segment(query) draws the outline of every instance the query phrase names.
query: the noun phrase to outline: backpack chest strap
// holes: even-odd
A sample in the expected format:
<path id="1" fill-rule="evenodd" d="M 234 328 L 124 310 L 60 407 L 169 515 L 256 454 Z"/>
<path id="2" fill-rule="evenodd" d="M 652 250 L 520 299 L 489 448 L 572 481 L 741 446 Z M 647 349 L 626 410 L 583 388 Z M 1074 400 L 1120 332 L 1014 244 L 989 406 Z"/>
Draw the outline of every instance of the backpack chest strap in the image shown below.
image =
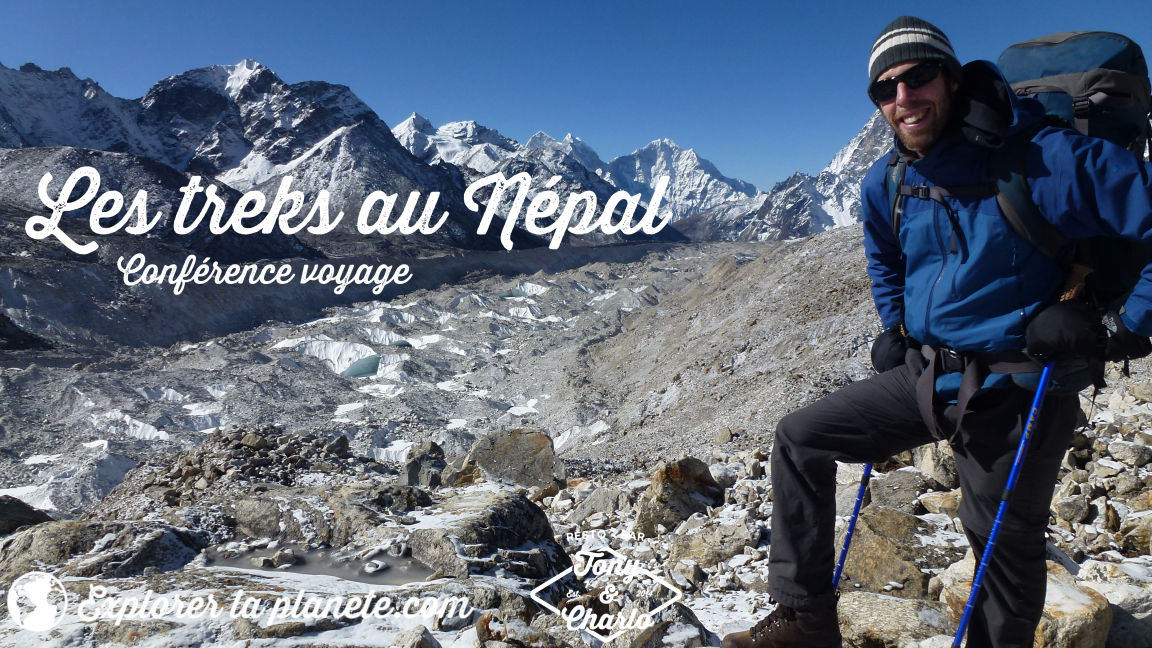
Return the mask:
<path id="1" fill-rule="evenodd" d="M 998 189 L 996 183 L 986 183 L 982 184 L 949 186 L 948 187 L 923 185 L 901 185 L 897 192 L 902 196 L 913 197 L 943 203 L 945 197 L 969 197 L 978 196 L 989 197 L 998 194 Z"/>

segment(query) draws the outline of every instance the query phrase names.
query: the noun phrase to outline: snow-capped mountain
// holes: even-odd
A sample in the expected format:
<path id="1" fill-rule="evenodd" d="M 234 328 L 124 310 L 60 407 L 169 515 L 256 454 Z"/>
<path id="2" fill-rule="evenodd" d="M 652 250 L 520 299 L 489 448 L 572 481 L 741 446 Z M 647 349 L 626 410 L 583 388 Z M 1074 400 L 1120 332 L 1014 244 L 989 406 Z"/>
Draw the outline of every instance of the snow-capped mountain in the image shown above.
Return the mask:
<path id="1" fill-rule="evenodd" d="M 891 150 L 893 133 L 878 110 L 854 138 L 834 156 L 829 165 L 816 176 L 798 173 L 779 183 L 762 199 L 724 203 L 675 224 L 676 228 L 689 237 L 699 240 L 779 240 L 808 236 L 828 229 L 858 222 L 861 216 L 859 185 L 871 165 Z"/>
<path id="2" fill-rule="evenodd" d="M 710 161 L 698 156 L 693 149 L 682 149 L 669 138 L 654 141 L 630 154 L 612 159 L 602 175 L 615 185 L 631 192 L 639 192 L 647 200 L 658 177 L 666 175 L 670 178 L 667 200 L 673 211 L 675 221 L 730 201 L 753 197 L 760 193 L 751 183 L 725 177 Z"/>
<path id="3" fill-rule="evenodd" d="M 887 148 L 890 136 L 882 119 L 874 117 L 816 178 L 798 173 L 765 194 L 751 184 L 724 176 L 713 163 L 665 138 L 605 163 L 592 147 L 571 134 L 559 141 L 539 131 L 524 145 L 474 121 L 454 121 L 437 127 L 416 112 L 392 130 L 346 86 L 315 81 L 287 84 L 269 69 L 248 59 L 235 65 L 214 65 L 167 77 L 137 100 L 115 98 L 90 79 L 79 79 L 67 68 L 49 72 L 29 63 L 16 70 L 0 65 L 0 148 L 65 146 L 145 156 L 183 173 L 205 175 L 240 191 L 257 188 L 272 196 L 284 175 L 294 176 L 293 189 L 303 190 L 310 203 L 322 189 L 330 193 L 333 212 L 354 210 L 371 190 L 399 194 L 440 192 L 439 205 L 453 216 L 437 235 L 420 244 L 436 247 L 492 248 L 495 238 L 474 235 L 479 216 L 463 207 L 462 194 L 468 183 L 494 172 L 526 172 L 535 179 L 529 201 L 553 175 L 562 177 L 553 188 L 565 202 L 571 194 L 591 191 L 602 205 L 617 189 L 640 195 L 646 206 L 658 177 L 670 177 L 660 213 L 670 212 L 678 230 L 694 238 L 760 240 L 798 237 L 857 221 L 859 214 L 858 182 L 873 160 Z M 355 233 L 353 218 L 346 218 L 335 232 L 320 238 L 302 232 L 300 239 L 330 255 L 367 254 L 382 243 Z M 539 240 L 518 229 L 517 246 L 540 244 Z M 394 235 L 382 245 L 410 245 L 414 242 Z"/>
<path id="4" fill-rule="evenodd" d="M 477 216 L 462 206 L 462 178 L 451 169 L 432 167 L 415 158 L 398 142 L 386 124 L 346 86 L 314 81 L 286 84 L 273 71 L 250 59 L 237 64 L 196 69 L 158 81 L 139 101 L 114 98 L 89 79 L 80 80 L 67 68 L 49 72 L 30 64 L 16 70 L 0 66 L 0 143 L 8 147 L 70 146 L 120 152 L 151 158 L 185 173 L 206 175 L 243 192 L 256 187 L 273 196 L 283 175 L 294 175 L 293 189 L 303 190 L 309 203 L 324 189 L 331 194 L 331 212 L 354 211 L 371 190 L 399 194 L 440 192 L 439 207 L 450 212 L 451 218 L 437 234 L 415 240 L 394 234 L 384 245 L 489 248 L 499 245 L 495 238 L 475 235 Z M 382 241 L 355 232 L 355 218 L 345 218 L 334 232 L 319 238 L 301 231 L 300 238 L 329 254 L 340 256 L 372 252 Z M 516 238 L 520 246 L 539 244 L 534 238 L 517 231 Z"/>
<path id="5" fill-rule="evenodd" d="M 424 117 L 415 112 L 391 130 L 402 146 L 423 162 L 430 164 L 445 162 L 486 174 L 494 171 L 497 165 L 523 151 L 523 147 L 513 140 L 503 136 L 497 131 L 478 124 L 474 121 L 464 121 L 450 122 L 436 128 Z"/>
<path id="6" fill-rule="evenodd" d="M 590 169 L 587 161 L 600 159 L 592 149 L 570 135 L 561 144 L 540 132 L 523 145 L 473 121 L 450 122 L 437 128 L 421 115 L 415 113 L 392 129 L 393 136 L 417 158 L 431 165 L 456 168 L 468 184 L 498 171 L 509 178 L 524 171 L 533 179 L 525 200 L 525 206 L 557 175 L 561 178 L 547 190 L 557 192 L 560 200 L 557 212 L 561 211 L 571 195 L 590 191 L 595 195 L 598 208 L 603 206 L 618 189 Z M 604 235 L 597 231 L 578 237 L 568 237 L 564 240 L 573 245 L 598 245 L 621 242 L 623 237 L 616 235 Z M 518 191 L 511 189 L 505 195 L 498 213 L 509 213 Z M 668 240 L 682 239 L 681 234 L 667 227 L 656 237 Z M 477 194 L 477 199 L 486 202 L 491 194 L 491 187 L 484 187 Z M 634 218 L 638 218 L 643 214 L 642 207 Z"/>
<path id="7" fill-rule="evenodd" d="M 673 222 L 727 202 L 756 200 L 760 193 L 752 184 L 726 177 L 709 161 L 699 157 L 692 149 L 682 149 L 669 139 L 656 140 L 628 155 L 618 157 L 607 163 L 587 144 L 571 134 L 558 141 L 540 130 L 523 145 L 473 121 L 450 122 L 437 128 L 421 115 L 414 113 L 391 131 L 398 141 L 417 158 L 430 164 L 445 162 L 458 166 L 468 176 L 491 173 L 506 167 L 514 160 L 530 161 L 541 166 L 540 173 L 530 172 L 534 177 L 560 175 L 566 190 L 559 193 L 563 196 L 572 191 L 591 190 L 599 196 L 607 190 L 605 197 L 618 189 L 641 195 L 644 204 L 650 202 L 657 177 L 667 175 L 670 183 L 661 203 L 673 213 Z"/>

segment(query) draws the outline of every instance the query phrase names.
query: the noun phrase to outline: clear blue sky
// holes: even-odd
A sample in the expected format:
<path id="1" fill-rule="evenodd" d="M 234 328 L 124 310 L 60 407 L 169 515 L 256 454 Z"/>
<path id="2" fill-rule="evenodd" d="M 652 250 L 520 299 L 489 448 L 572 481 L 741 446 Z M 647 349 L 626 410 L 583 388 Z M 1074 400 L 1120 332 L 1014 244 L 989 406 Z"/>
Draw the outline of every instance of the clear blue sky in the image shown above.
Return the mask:
<path id="1" fill-rule="evenodd" d="M 417 110 L 436 124 L 470 118 L 523 142 L 539 129 L 559 138 L 571 131 L 608 160 L 659 138 L 669 138 L 713 161 L 724 174 L 747 180 L 766 190 L 795 171 L 818 172 L 864 123 L 874 109 L 865 96 L 867 55 L 879 30 L 901 13 L 912 13 L 935 23 L 950 37 L 961 60 L 995 59 L 1007 45 L 1046 33 L 1090 29 L 1120 31 L 1138 40 L 1152 56 L 1152 2 L 1145 0 L 1086 1 L 1082 0 L 943 2 L 677 2 L 410 2 L 231 2 L 6 2 L 0 27 L 0 62 L 12 68 L 29 61 L 48 69 L 66 66 L 120 97 L 139 97 L 157 80 L 195 67 L 254 58 L 277 72 L 286 81 L 321 80 L 348 85 L 391 126 Z"/>

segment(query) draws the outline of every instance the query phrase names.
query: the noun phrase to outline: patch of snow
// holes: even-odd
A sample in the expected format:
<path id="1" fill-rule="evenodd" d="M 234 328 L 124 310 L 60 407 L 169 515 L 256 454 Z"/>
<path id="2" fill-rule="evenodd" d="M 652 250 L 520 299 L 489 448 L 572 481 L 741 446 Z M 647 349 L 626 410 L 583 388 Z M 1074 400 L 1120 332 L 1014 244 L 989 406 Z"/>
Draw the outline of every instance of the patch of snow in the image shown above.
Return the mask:
<path id="1" fill-rule="evenodd" d="M 563 446 L 575 447 L 575 443 L 579 441 L 593 441 L 603 433 L 608 430 L 610 426 L 602 420 L 597 420 L 591 425 L 585 428 L 574 426 L 554 439 L 553 444 L 556 451 L 559 451 Z"/>
<path id="2" fill-rule="evenodd" d="M 188 404 L 182 407 L 188 411 L 189 416 L 204 416 L 214 414 L 219 414 L 222 410 L 222 405 L 218 402 L 199 402 Z"/>
<path id="3" fill-rule="evenodd" d="M 395 346 L 411 346 L 408 340 L 402 336 L 394 332 L 385 329 L 373 328 L 362 328 L 360 333 L 364 338 L 373 344 Z"/>
<path id="4" fill-rule="evenodd" d="M 235 385 L 231 384 L 221 384 L 217 385 L 209 385 L 204 388 L 212 397 L 219 400 L 224 398 L 228 392 L 235 388 Z"/>
<path id="5" fill-rule="evenodd" d="M 394 440 L 386 448 L 372 448 L 371 452 L 374 459 L 378 461 L 386 461 L 402 463 L 407 460 L 407 454 L 410 448 L 415 445 L 414 442 L 401 440 Z"/>
<path id="6" fill-rule="evenodd" d="M 271 347 L 273 350 L 296 347 L 302 342 L 317 341 L 332 341 L 332 339 L 326 335 L 322 334 L 317 334 L 313 335 L 309 335 L 297 338 L 288 338 L 278 343 Z"/>
<path id="7" fill-rule="evenodd" d="M 135 391 L 150 401 L 177 402 L 184 400 L 186 396 L 169 388 L 136 388 Z"/>
<path id="8" fill-rule="evenodd" d="M 350 342 L 322 341 L 307 341 L 295 348 L 298 352 L 315 357 L 323 361 L 334 373 L 343 374 L 355 362 L 362 359 L 378 355 L 372 348 L 362 344 Z"/>
<path id="9" fill-rule="evenodd" d="M 106 412 L 103 416 L 92 414 L 92 423 L 99 431 L 107 433 L 119 433 L 142 440 L 169 440 L 169 434 L 151 425 L 137 420 L 118 410 Z"/>
<path id="10" fill-rule="evenodd" d="M 361 402 L 352 402 L 354 403 L 349 403 L 338 406 L 335 412 L 335 416 L 340 416 L 363 408 L 365 404 Z"/>
<path id="11" fill-rule="evenodd" d="M 442 336 L 438 334 L 432 334 L 430 335 L 425 335 L 418 338 L 408 338 L 408 341 L 413 348 L 418 349 L 422 349 L 432 344 L 434 344 L 446 339 Z"/>
<path id="12" fill-rule="evenodd" d="M 366 385 L 357 388 L 357 391 L 370 395 L 377 398 L 385 398 L 392 399 L 404 392 L 404 388 L 397 385 L 374 383 Z"/>

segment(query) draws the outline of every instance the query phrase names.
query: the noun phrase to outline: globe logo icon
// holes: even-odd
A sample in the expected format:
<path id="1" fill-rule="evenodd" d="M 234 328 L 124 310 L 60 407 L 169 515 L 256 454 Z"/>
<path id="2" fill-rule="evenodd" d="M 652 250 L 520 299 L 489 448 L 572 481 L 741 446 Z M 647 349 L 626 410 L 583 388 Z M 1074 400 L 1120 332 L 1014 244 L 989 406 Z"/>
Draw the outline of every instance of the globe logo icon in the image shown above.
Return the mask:
<path id="1" fill-rule="evenodd" d="M 35 632 L 43 632 L 57 625 L 64 617 L 67 605 L 67 593 L 60 581 L 50 574 L 36 571 L 27 573 L 16 579 L 8 591 L 7 600 L 8 610 L 15 624 L 21 628 Z"/>

